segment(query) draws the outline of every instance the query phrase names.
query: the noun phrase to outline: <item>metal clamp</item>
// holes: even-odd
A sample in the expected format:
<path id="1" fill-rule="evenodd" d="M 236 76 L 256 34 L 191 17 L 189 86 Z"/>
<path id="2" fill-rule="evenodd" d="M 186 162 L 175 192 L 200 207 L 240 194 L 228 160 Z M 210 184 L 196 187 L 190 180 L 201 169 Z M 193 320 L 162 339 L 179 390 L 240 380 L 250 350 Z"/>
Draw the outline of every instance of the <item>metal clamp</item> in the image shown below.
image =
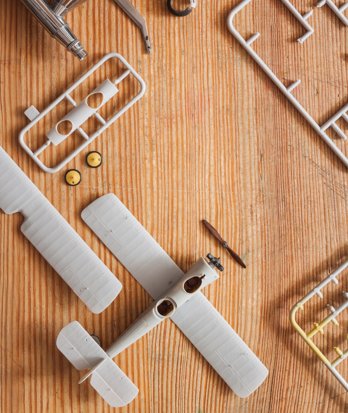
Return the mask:
<path id="1" fill-rule="evenodd" d="M 190 14 L 193 10 L 193 9 L 197 7 L 197 3 L 196 0 L 190 0 L 190 4 L 189 5 L 186 9 L 182 10 L 178 10 L 174 8 L 172 4 L 173 2 L 173 0 L 167 0 L 167 6 L 170 13 L 178 17 L 184 17 Z"/>

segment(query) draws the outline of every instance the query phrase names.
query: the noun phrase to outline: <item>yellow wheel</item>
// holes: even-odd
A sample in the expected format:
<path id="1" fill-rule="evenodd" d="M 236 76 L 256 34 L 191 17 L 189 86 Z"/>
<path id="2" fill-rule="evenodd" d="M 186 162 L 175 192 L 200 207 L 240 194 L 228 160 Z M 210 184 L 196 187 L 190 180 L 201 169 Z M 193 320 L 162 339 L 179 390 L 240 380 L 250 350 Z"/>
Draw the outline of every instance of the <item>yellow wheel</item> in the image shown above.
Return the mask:
<path id="1" fill-rule="evenodd" d="M 91 151 L 93 152 L 89 152 L 86 157 L 86 162 L 89 167 L 94 168 L 98 168 L 102 163 L 102 156 L 99 152 L 95 151 Z"/>
<path id="2" fill-rule="evenodd" d="M 74 169 L 70 169 L 72 170 L 68 170 L 65 175 L 65 179 L 66 183 L 70 186 L 78 186 L 81 181 L 81 174 L 78 170 Z"/>

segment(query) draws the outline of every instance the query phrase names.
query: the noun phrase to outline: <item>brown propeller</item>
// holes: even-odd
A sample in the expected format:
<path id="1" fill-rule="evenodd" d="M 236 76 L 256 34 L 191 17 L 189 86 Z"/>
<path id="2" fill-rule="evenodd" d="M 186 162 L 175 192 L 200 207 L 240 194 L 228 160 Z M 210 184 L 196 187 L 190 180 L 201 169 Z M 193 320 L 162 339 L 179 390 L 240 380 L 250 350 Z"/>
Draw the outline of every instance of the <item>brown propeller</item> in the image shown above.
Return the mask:
<path id="1" fill-rule="evenodd" d="M 206 220 L 202 220 L 203 225 L 204 225 L 211 234 L 219 243 L 223 248 L 227 250 L 227 251 L 232 257 L 236 262 L 244 268 L 246 268 L 246 265 L 239 255 L 235 252 L 232 249 L 215 228 L 208 222 Z"/>

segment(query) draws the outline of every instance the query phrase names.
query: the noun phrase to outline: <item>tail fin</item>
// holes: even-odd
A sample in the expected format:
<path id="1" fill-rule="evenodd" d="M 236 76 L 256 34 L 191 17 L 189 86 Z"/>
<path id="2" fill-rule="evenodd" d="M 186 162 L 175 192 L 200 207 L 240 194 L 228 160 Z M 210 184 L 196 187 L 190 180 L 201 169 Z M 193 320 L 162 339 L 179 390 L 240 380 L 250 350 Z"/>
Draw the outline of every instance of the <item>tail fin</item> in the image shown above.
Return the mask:
<path id="1" fill-rule="evenodd" d="M 62 329 L 57 338 L 57 347 L 76 369 L 80 370 L 91 369 L 90 379 L 90 383 L 95 390 L 101 395 L 107 403 L 113 407 L 121 407 L 130 403 L 138 395 L 138 389 L 131 381 L 89 334 L 78 322 L 74 321 Z"/>

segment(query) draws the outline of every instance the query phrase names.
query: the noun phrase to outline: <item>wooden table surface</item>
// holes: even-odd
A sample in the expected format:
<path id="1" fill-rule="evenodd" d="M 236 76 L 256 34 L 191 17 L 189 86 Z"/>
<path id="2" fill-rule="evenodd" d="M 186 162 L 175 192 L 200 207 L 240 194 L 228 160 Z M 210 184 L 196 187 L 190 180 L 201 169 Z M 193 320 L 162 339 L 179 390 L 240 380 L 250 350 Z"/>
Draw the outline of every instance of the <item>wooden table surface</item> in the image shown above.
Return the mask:
<path id="1" fill-rule="evenodd" d="M 153 54 L 145 54 L 140 32 L 111 0 L 91 0 L 73 12 L 67 19 L 89 52 L 89 58 L 82 63 L 70 55 L 39 26 L 18 0 L 0 0 L 0 88 L 1 144 L 84 239 L 121 280 L 124 288 L 117 300 L 101 315 L 93 316 L 19 231 L 22 217 L 0 214 L 0 323 L 1 412 L 80 412 L 112 412 L 88 384 L 78 385 L 79 375 L 56 349 L 55 338 L 64 324 L 76 319 L 108 345 L 147 307 L 151 299 L 78 217 L 83 207 L 100 195 L 113 191 L 184 270 L 209 251 L 221 256 L 226 269 L 219 281 L 207 288 L 205 294 L 269 369 L 270 375 L 264 385 L 248 399 L 235 396 L 171 321 L 166 322 L 119 356 L 116 361 L 140 389 L 139 397 L 121 412 L 182 413 L 276 413 L 343 412 L 348 410 L 347 394 L 294 331 L 289 322 L 289 310 L 307 291 L 346 258 L 348 197 L 347 170 L 260 70 L 229 33 L 225 22 L 229 11 L 238 1 L 227 0 L 198 1 L 198 8 L 189 17 L 180 19 L 168 14 L 164 0 L 133 0 L 135 4 L 146 17 L 153 44 Z M 18 134 L 26 123 L 23 110 L 33 103 L 41 110 L 56 97 L 89 66 L 110 50 L 119 52 L 137 69 L 148 85 L 146 96 L 90 147 L 104 154 L 104 164 L 99 170 L 88 169 L 84 163 L 85 151 L 67 166 L 80 169 L 84 178 L 78 187 L 72 188 L 64 184 L 64 170 L 54 175 L 44 174 L 19 147 Z M 253 45 L 285 83 L 301 78 L 303 82 L 294 93 L 320 123 L 348 101 L 347 31 L 328 8 L 316 9 L 312 19 L 316 32 L 302 47 L 295 40 L 304 31 L 279 0 L 253 1 L 235 22 L 244 35 L 260 31 L 263 36 Z M 247 263 L 246 271 L 237 266 L 205 231 L 199 221 L 204 218 L 213 223 L 240 253 Z M 295 1 L 295 5 L 304 13 L 311 2 Z M 347 316 L 341 327 L 347 329 Z"/>

